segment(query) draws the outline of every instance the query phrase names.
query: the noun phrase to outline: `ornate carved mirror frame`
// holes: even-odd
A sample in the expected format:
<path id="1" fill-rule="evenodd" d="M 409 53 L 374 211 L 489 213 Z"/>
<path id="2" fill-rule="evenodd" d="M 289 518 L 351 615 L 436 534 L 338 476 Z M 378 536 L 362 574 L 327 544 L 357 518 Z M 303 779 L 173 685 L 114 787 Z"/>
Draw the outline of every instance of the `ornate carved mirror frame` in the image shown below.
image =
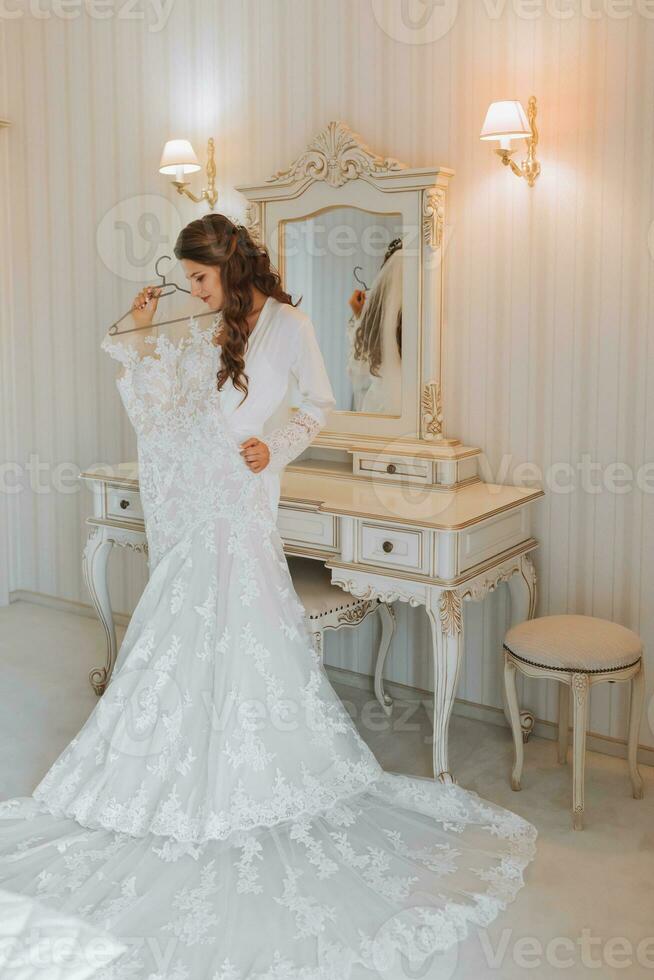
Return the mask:
<path id="1" fill-rule="evenodd" d="M 420 446 L 432 453 L 440 446 L 455 446 L 459 441 L 445 437 L 442 391 L 442 354 L 444 326 L 444 254 L 447 187 L 455 172 L 446 168 L 411 168 L 397 160 L 377 155 L 344 122 L 334 121 L 312 139 L 305 151 L 285 169 L 276 172 L 262 184 L 237 187 L 249 202 L 245 223 L 256 238 L 268 247 L 273 262 L 284 276 L 283 224 L 338 207 L 353 207 L 376 213 L 401 215 L 403 234 L 402 347 L 402 379 L 401 414 L 392 416 L 337 410 L 332 413 L 327 427 L 316 440 L 317 445 L 350 450 L 362 438 L 381 447 L 390 443 L 409 442 L 420 455 Z"/>

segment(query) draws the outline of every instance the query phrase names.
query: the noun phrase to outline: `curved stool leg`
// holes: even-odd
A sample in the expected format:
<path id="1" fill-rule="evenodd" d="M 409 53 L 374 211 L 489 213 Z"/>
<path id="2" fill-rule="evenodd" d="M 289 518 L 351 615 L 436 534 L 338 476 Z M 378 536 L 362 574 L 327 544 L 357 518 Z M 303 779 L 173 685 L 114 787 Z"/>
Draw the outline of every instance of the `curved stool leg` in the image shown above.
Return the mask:
<path id="1" fill-rule="evenodd" d="M 588 719 L 589 687 L 589 678 L 587 674 L 581 673 L 574 673 L 571 679 L 574 698 L 573 703 L 573 826 L 575 830 L 583 830 L 585 757 L 586 737 Z"/>
<path id="2" fill-rule="evenodd" d="M 640 667 L 631 680 L 631 697 L 628 742 L 628 763 L 634 799 L 642 799 L 644 794 L 642 779 L 638 769 L 637 760 L 638 745 L 644 695 L 644 668 L 641 660 Z"/>
<path id="3" fill-rule="evenodd" d="M 513 790 L 518 792 L 521 788 L 521 781 L 524 758 L 524 745 L 518 701 L 516 683 L 516 666 L 509 654 L 505 650 L 504 682 L 507 708 L 509 715 L 513 737 L 515 754 L 515 760 L 512 773 L 511 784 Z"/>
<path id="4" fill-rule="evenodd" d="M 383 678 L 384 667 L 396 625 L 394 609 L 388 604 L 383 602 L 378 607 L 382 625 L 382 634 L 376 660 L 374 683 L 375 694 L 380 705 L 386 714 L 391 715 L 393 699 L 385 692 Z"/>
<path id="5" fill-rule="evenodd" d="M 569 700 L 570 688 L 568 683 L 561 682 L 559 685 L 559 708 L 558 731 L 558 762 L 562 765 L 566 764 L 567 760 L 567 756 L 569 735 Z"/>

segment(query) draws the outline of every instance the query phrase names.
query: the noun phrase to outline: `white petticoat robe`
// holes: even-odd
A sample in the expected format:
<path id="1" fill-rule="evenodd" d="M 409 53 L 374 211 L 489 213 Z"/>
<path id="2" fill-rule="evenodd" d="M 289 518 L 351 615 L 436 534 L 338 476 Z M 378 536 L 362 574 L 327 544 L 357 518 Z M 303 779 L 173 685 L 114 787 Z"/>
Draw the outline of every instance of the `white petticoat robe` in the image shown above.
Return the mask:
<path id="1" fill-rule="evenodd" d="M 401 978 L 423 965 L 423 976 L 440 976 L 441 957 L 476 926 L 487 926 L 523 887 L 523 871 L 534 855 L 536 832 L 532 824 L 460 787 L 383 771 L 356 729 L 315 656 L 300 601 L 295 594 L 266 486 L 244 464 L 215 384 L 218 351 L 208 330 L 191 318 L 189 333 L 176 344 L 159 335 L 148 355 L 107 337 L 101 345 L 125 367 L 116 384 L 137 436 L 140 485 L 150 557 L 150 578 L 129 623 L 110 683 L 95 710 L 32 794 L 0 804 L 0 888 L 38 899 L 40 905 L 80 918 L 125 946 L 125 952 L 96 973 L 101 980 L 342 980 L 363 977 Z"/>

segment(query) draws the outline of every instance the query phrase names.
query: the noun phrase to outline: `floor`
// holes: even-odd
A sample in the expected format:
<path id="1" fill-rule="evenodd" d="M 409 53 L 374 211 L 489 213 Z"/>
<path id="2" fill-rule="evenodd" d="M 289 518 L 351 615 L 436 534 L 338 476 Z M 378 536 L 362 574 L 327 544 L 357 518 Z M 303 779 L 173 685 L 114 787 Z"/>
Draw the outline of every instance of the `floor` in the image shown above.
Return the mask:
<path id="1" fill-rule="evenodd" d="M 459 784 L 517 812 L 535 824 L 539 832 L 537 857 L 527 871 L 527 884 L 513 904 L 488 928 L 475 932 L 439 963 L 435 975 L 444 980 L 464 978 L 572 978 L 654 977 L 654 768 L 640 767 L 645 783 L 645 800 L 633 801 L 625 761 L 589 752 L 586 776 L 586 826 L 583 832 L 572 832 L 570 812 L 570 766 L 557 766 L 555 743 L 534 737 L 527 746 L 523 791 L 513 794 L 507 781 L 513 754 L 508 729 L 455 717 L 450 730 L 451 759 Z M 0 610 L 0 799 L 28 794 L 95 706 L 96 699 L 86 678 L 90 669 L 103 663 L 103 632 L 98 621 L 20 601 Z M 371 695 L 355 688 L 335 685 L 363 735 L 385 769 L 424 776 L 431 775 L 430 725 L 424 709 L 396 703 L 392 719 L 381 716 Z M 407 969 L 406 977 L 425 976 Z"/>

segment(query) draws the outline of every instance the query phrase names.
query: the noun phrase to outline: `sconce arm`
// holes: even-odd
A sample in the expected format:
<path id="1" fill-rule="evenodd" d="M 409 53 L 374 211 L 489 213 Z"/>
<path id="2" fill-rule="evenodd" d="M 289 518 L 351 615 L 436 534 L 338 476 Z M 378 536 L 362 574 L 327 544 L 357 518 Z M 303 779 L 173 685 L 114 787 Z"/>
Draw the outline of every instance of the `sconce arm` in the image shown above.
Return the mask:
<path id="1" fill-rule="evenodd" d="M 495 152 L 499 155 L 504 165 L 509 166 L 514 174 L 519 177 L 524 177 L 525 175 L 524 171 L 511 159 L 512 150 L 498 149 Z"/>
<path id="2" fill-rule="evenodd" d="M 214 189 L 212 190 L 203 189 L 202 194 L 198 197 L 188 189 L 188 183 L 174 180 L 172 182 L 179 194 L 187 195 L 194 203 L 201 203 L 206 199 L 212 209 L 215 206 L 218 196 Z"/>

